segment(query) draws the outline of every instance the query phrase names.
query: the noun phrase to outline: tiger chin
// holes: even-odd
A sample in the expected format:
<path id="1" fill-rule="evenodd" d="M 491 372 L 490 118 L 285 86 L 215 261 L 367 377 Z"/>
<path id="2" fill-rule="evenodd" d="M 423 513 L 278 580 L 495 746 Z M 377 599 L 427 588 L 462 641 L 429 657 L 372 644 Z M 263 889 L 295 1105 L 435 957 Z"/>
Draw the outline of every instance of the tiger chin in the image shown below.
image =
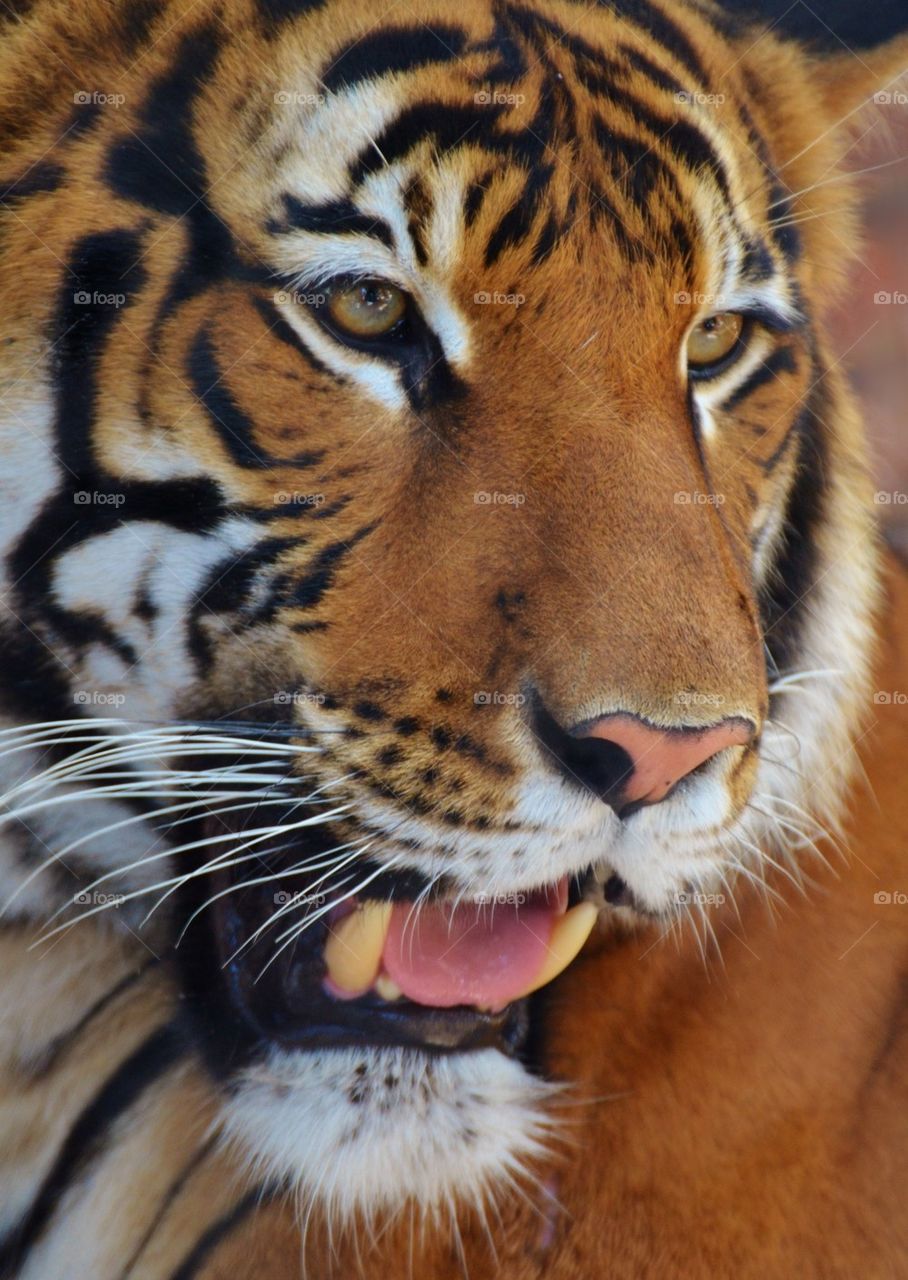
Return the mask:
<path id="1" fill-rule="evenodd" d="M 645 1007 L 617 1028 L 603 974 L 675 930 L 681 967 L 737 904 L 801 878 L 843 816 L 872 687 L 880 574 L 863 430 L 824 331 L 853 237 L 854 194 L 838 170 L 855 114 L 908 64 L 908 20 L 839 3 L 828 24 L 795 5 L 770 28 L 738 3 L 429 0 L 388 12 L 372 0 L 242 0 L 64 5 L 38 0 L 3 30 L 3 199 L 0 459 L 3 969 L 11 996 L 0 1033 L 10 1155 L 1 1161 L 0 1274 L 54 1280 L 70 1273 L 69 1232 L 89 1276 L 119 1275 L 125 1254 L 150 1278 L 194 1275 L 245 1230 L 277 1274 L 293 1274 L 299 1255 L 255 1235 L 256 1215 L 297 1196 L 308 1220 L 390 1223 L 408 1205 L 438 1215 L 557 1199 L 548 1189 L 573 1105 L 597 1096 L 598 1066 L 652 1036 L 627 1098 L 671 1043 L 671 1019 L 652 1030 Z M 132 1142 L 160 1181 L 147 1201 L 98 1163 Z M 122 1251 L 94 1230 L 97 1184 L 121 1207 Z M 207 1228 L 196 1241 L 168 1217 L 198 1204 Z M 59 1077 L 51 1116 L 31 1085 Z M 578 1275 L 567 1244 L 553 1275 Z M 209 1179 L 195 1201 L 185 1191 L 199 1169 Z M 524 1255 L 509 1237 L 509 1277 Z"/>

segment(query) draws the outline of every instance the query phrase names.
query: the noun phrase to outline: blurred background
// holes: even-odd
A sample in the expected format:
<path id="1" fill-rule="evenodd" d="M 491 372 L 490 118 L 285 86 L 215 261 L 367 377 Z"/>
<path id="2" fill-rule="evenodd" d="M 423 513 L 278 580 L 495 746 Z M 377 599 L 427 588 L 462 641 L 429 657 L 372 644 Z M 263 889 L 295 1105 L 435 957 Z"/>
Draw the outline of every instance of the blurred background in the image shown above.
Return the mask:
<path id="1" fill-rule="evenodd" d="M 864 199 L 865 242 L 849 288 L 834 323 L 834 354 L 840 356 L 862 401 L 874 453 L 878 494 L 878 511 L 891 541 L 908 557 L 908 79 L 901 80 L 902 90 L 889 94 L 861 123 L 857 133 L 860 140 L 847 157 L 853 171 L 876 167 L 858 179 Z"/>

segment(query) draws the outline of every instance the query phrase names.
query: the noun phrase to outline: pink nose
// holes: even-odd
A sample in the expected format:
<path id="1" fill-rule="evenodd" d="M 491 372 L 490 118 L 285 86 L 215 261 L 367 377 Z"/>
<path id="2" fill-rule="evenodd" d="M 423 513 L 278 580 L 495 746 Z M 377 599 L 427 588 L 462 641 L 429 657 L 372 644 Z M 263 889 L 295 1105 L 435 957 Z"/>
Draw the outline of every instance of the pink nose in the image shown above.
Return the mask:
<path id="1" fill-rule="evenodd" d="M 660 729 L 627 714 L 618 713 L 603 717 L 584 730 L 582 736 L 610 742 L 622 748 L 633 762 L 633 771 L 624 782 L 623 793 L 626 803 L 655 803 L 663 799 L 685 777 L 728 747 L 747 745 L 754 737 L 754 727 L 746 719 L 730 719 L 704 729 Z"/>

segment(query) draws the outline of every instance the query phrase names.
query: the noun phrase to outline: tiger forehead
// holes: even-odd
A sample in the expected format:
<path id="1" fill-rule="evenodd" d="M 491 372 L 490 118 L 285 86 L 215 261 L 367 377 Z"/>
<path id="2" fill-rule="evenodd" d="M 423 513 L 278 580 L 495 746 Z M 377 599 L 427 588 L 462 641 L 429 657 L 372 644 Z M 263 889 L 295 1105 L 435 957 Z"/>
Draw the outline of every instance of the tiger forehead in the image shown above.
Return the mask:
<path id="1" fill-rule="evenodd" d="M 704 220 L 733 217 L 755 186 L 761 146 L 745 107 L 732 94 L 734 75 L 722 77 L 723 93 L 709 92 L 718 77 L 677 21 L 660 16 L 659 41 L 647 25 L 602 8 L 572 25 L 530 5 L 467 5 L 464 22 L 413 19 L 376 31 L 343 31 L 345 6 L 329 8 L 332 36 L 283 58 L 273 81 L 273 104 L 256 152 L 271 169 L 257 188 L 268 192 L 263 224 L 281 267 L 293 267 L 293 249 L 281 238 L 351 234 L 413 257 L 420 267 L 441 257 L 455 260 L 463 240 L 481 241 L 480 265 L 487 268 L 518 247 L 532 266 L 546 260 L 570 234 L 602 228 L 626 261 L 651 266 L 661 257 L 691 261 Z M 761 245 L 750 253 L 768 275 L 773 248 Z"/>

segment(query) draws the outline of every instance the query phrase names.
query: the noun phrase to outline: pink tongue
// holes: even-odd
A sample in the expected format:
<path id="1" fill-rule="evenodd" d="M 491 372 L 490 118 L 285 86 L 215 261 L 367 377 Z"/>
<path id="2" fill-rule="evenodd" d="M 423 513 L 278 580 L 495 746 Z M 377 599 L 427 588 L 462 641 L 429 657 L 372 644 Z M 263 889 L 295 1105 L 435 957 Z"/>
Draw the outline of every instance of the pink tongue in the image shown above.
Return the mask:
<path id="1" fill-rule="evenodd" d="M 497 1010 L 519 996 L 532 982 L 543 966 L 555 921 L 566 909 L 567 884 L 566 880 L 555 889 L 530 896 L 522 904 L 502 903 L 451 907 L 444 904 L 422 906 L 417 912 L 409 902 L 394 907 L 383 953 L 383 967 L 407 998 L 424 1005 L 438 1007 L 473 1005 Z"/>

